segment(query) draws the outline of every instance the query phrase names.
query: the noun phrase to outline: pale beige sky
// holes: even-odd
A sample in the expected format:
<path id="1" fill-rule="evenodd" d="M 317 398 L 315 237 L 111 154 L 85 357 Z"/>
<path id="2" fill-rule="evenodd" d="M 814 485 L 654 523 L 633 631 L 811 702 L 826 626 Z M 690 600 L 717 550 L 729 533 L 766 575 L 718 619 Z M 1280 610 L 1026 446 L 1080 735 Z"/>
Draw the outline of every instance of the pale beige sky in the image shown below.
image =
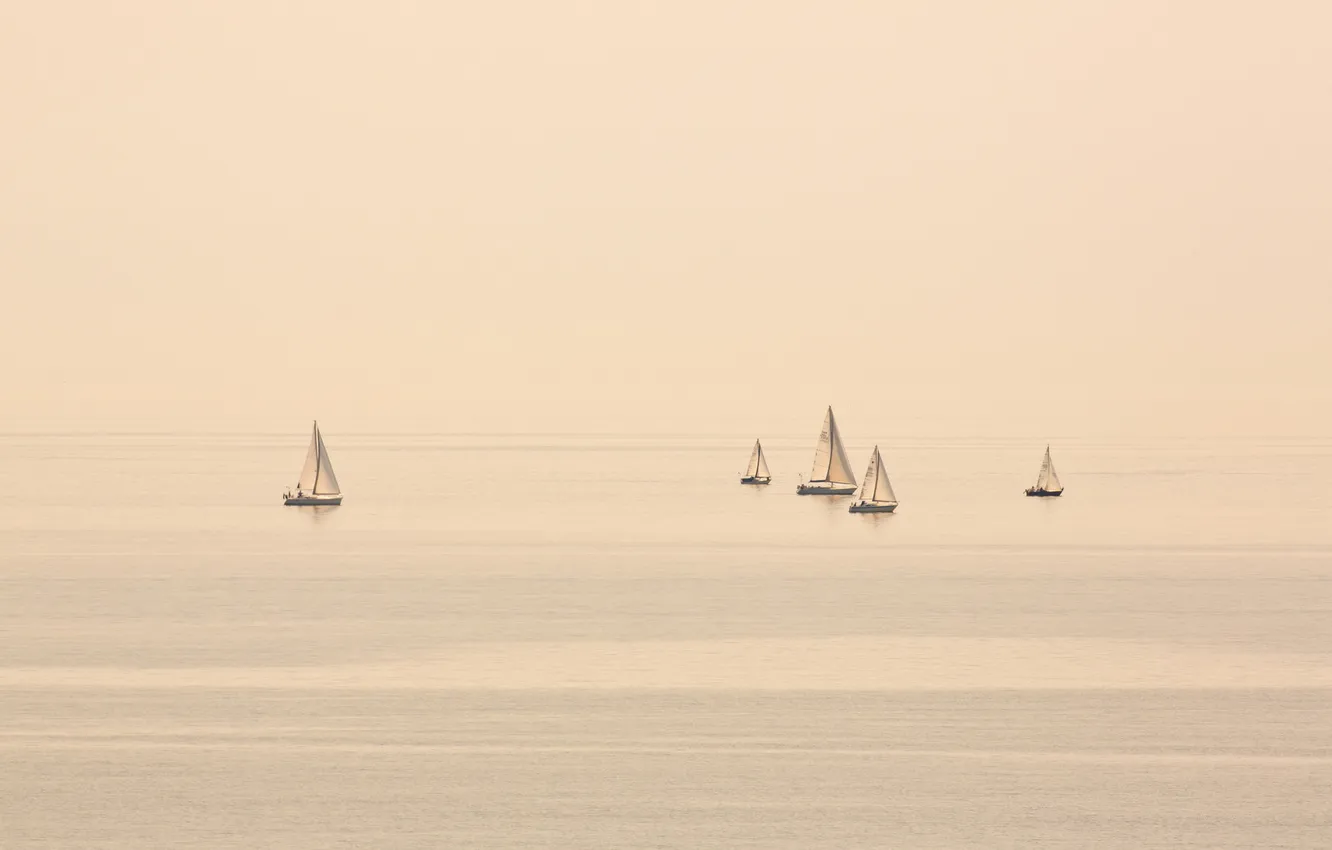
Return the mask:
<path id="1" fill-rule="evenodd" d="M 0 245 L 0 354 L 8 365 L 0 428 L 303 429 L 315 415 L 337 430 L 667 430 L 813 433 L 828 402 L 855 433 L 1032 435 L 1229 433 L 1326 435 L 1332 427 L 1332 258 L 1332 6 L 1319 2 L 627 2 L 57 2 L 9 4 L 0 30 Z"/>

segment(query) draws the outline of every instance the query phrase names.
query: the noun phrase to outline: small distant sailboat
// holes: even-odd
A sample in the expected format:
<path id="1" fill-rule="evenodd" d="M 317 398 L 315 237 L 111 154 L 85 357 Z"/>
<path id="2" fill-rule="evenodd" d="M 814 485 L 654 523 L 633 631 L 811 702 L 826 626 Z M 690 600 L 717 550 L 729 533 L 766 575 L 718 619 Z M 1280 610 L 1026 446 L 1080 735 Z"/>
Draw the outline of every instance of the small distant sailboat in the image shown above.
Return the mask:
<path id="1" fill-rule="evenodd" d="M 887 513 L 894 511 L 898 504 L 886 473 L 878 447 L 875 446 L 868 470 L 860 490 L 859 497 L 849 508 L 850 512 L 876 513 L 880 512 Z"/>
<path id="2" fill-rule="evenodd" d="M 740 480 L 740 484 L 759 485 L 766 485 L 771 483 L 771 476 L 760 441 L 756 439 L 755 445 L 744 475 Z"/>
<path id="3" fill-rule="evenodd" d="M 848 461 L 831 406 L 827 410 L 817 446 L 809 482 L 802 482 L 797 489 L 797 494 L 804 495 L 816 494 L 823 495 L 850 495 L 856 493 L 856 482 Z"/>
<path id="4" fill-rule="evenodd" d="M 284 495 L 284 504 L 304 506 L 340 505 L 342 496 L 316 421 L 314 424 L 312 437 L 306 459 L 294 495 L 289 489 Z"/>
<path id="5" fill-rule="evenodd" d="M 1028 497 L 1056 497 L 1061 495 L 1064 489 L 1059 479 L 1052 462 L 1049 447 L 1047 446 L 1036 485 L 1023 491 Z"/>

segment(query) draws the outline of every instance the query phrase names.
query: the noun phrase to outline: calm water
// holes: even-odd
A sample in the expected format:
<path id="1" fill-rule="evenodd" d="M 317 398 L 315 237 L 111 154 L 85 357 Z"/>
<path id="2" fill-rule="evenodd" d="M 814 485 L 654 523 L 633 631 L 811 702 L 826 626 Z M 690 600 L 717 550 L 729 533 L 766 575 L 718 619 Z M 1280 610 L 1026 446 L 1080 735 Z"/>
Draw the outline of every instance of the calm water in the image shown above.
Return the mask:
<path id="1" fill-rule="evenodd" d="M 814 434 L 765 441 L 776 482 L 766 489 L 737 486 L 753 436 L 351 436 L 325 431 L 348 500 L 340 509 L 283 508 L 278 497 L 304 460 L 306 435 L 7 435 L 0 445 L 0 847 L 511 848 L 961 848 L 1326 847 L 1332 844 L 1332 440 L 1057 442 L 1052 450 L 1069 493 L 1061 500 L 1025 499 L 1044 445 L 975 440 L 899 440 L 883 453 L 902 506 L 895 516 L 849 516 L 845 500 L 794 496 L 795 476 L 807 470 Z M 871 446 L 851 441 L 852 462 L 863 469 Z"/>

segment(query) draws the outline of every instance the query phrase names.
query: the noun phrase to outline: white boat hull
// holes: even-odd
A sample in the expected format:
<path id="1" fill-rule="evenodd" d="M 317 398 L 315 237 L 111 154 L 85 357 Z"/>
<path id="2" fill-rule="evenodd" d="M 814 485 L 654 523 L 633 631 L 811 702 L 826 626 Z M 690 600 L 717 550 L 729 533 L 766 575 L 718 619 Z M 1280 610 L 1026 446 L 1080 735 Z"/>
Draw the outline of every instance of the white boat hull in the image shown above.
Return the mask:
<path id="1" fill-rule="evenodd" d="M 743 477 L 739 480 L 741 484 L 750 485 L 766 485 L 771 483 L 771 477 L 753 476 L 748 477 Z"/>
<path id="2" fill-rule="evenodd" d="M 897 506 L 896 504 L 886 504 L 858 503 L 850 506 L 849 512 L 856 513 L 890 513 L 894 511 Z"/>
<path id="3" fill-rule="evenodd" d="M 343 497 L 340 495 L 335 496 L 315 496 L 287 497 L 284 501 L 284 505 L 291 506 L 322 506 L 326 505 L 331 506 L 340 505 Z"/>
<path id="4" fill-rule="evenodd" d="M 846 485 L 830 482 L 812 482 L 799 485 L 796 491 L 798 495 L 854 495 L 858 488 L 854 484 Z"/>

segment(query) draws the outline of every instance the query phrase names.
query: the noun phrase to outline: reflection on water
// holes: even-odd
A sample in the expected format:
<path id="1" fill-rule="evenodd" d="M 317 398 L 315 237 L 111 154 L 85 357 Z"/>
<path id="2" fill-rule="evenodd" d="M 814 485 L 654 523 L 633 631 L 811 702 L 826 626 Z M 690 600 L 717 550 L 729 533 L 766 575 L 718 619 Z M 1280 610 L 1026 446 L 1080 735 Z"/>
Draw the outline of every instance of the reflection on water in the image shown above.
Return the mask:
<path id="1" fill-rule="evenodd" d="M 890 522 L 900 507 L 891 512 L 878 512 L 860 513 L 855 515 L 863 521 L 868 521 L 872 527 L 876 528 L 883 524 Z"/>
<path id="2" fill-rule="evenodd" d="M 312 518 L 317 523 L 321 523 L 333 512 L 338 511 L 341 505 L 316 505 L 312 506 L 302 506 L 302 511 L 307 511 Z"/>

